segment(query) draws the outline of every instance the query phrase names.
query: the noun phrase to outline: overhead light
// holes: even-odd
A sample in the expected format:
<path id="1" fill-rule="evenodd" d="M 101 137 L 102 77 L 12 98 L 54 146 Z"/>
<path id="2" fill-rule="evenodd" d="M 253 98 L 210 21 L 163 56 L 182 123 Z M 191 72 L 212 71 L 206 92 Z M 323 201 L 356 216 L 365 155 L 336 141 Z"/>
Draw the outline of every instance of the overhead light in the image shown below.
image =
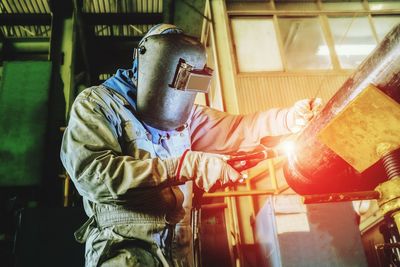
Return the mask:
<path id="1" fill-rule="evenodd" d="M 382 4 L 375 4 L 370 7 L 370 9 L 375 11 L 376 10 L 380 10 L 384 9 Z"/>
<path id="2" fill-rule="evenodd" d="M 366 55 L 370 54 L 373 49 L 374 49 L 376 45 L 371 44 L 367 45 L 359 45 L 353 44 L 355 45 L 335 45 L 335 50 L 338 55 L 352 56 L 361 55 Z M 324 45 L 318 47 L 317 55 L 329 55 L 329 51 L 328 46 Z"/>

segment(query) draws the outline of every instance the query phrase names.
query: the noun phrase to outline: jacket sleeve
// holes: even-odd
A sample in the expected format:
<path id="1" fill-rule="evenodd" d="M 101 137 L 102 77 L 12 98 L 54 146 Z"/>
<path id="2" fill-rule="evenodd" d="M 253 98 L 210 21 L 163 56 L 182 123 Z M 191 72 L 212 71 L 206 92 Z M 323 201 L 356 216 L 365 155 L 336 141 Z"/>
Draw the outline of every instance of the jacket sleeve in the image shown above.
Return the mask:
<path id="1" fill-rule="evenodd" d="M 288 109 L 270 109 L 266 111 L 245 115 L 233 115 L 204 106 L 196 105 L 192 111 L 191 115 L 190 126 L 192 146 L 192 150 L 203 151 L 213 153 L 228 154 L 240 151 L 248 151 L 259 145 L 262 138 L 268 136 L 276 136 L 289 134 L 291 133 L 288 127 L 287 122 L 292 119 Z"/>
<path id="2" fill-rule="evenodd" d="M 69 123 L 63 137 L 60 156 L 63 164 L 80 194 L 93 202 L 112 203 L 116 204 L 123 203 L 133 199 L 136 194 L 159 191 L 167 185 L 177 184 L 174 179 L 177 162 L 176 158 L 164 160 L 156 158 L 142 160 L 123 155 L 121 147 L 118 141 L 117 126 L 113 121 L 112 111 L 105 109 L 98 101 L 78 96 L 71 110 Z"/>

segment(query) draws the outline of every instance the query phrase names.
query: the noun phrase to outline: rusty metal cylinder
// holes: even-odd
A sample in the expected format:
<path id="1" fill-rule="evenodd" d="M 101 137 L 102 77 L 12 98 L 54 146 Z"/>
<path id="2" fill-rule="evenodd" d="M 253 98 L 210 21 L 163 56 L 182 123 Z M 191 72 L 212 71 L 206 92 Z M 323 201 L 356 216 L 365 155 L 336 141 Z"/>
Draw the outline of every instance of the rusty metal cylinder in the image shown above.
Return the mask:
<path id="1" fill-rule="evenodd" d="M 310 123 L 298 137 L 295 152 L 288 159 L 284 167 L 284 173 L 289 186 L 299 194 L 319 194 L 362 191 L 372 190 L 381 182 L 387 179 L 382 163 L 379 161 L 361 173 L 357 171 L 328 147 L 318 140 L 317 134 L 370 84 L 372 84 L 400 104 L 400 23 L 390 31 L 385 38 L 345 82 L 333 97 L 327 103 L 323 109 Z"/>

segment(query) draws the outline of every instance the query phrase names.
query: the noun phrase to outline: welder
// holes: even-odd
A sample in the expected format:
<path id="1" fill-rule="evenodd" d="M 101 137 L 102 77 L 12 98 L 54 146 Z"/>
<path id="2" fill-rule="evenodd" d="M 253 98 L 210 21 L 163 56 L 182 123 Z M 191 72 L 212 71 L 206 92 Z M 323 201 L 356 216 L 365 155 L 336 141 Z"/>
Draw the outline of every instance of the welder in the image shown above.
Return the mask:
<path id="1" fill-rule="evenodd" d="M 125 70 L 119 69 L 115 75 L 100 85 L 87 88 L 77 96 L 72 107 L 68 126 L 64 134 L 61 152 L 61 159 L 76 188 L 83 198 L 84 207 L 89 219 L 75 234 L 77 241 L 86 242 L 86 266 L 193 266 L 190 219 L 192 200 L 192 190 L 194 185 L 208 192 L 212 187 L 238 181 L 241 177 L 240 173 L 227 163 L 227 155 L 240 151 L 246 151 L 258 145 L 262 137 L 287 134 L 298 131 L 311 119 L 319 105 L 309 99 L 299 100 L 293 107 L 285 109 L 278 108 L 247 115 L 232 115 L 203 106 L 193 104 L 197 92 L 208 92 L 213 71 L 206 66 L 206 55 L 204 47 L 195 39 L 184 34 L 182 30 L 173 25 L 160 24 L 151 28 L 141 40 L 136 50 L 132 69 Z"/>

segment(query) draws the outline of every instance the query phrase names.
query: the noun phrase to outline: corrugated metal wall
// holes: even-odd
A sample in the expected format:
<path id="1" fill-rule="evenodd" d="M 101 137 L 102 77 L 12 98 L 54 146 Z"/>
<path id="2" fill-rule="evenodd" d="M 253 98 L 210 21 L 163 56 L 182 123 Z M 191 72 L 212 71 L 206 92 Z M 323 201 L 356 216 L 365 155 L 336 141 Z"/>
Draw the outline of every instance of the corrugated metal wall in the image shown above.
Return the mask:
<path id="1" fill-rule="evenodd" d="M 351 73 L 331 74 L 279 74 L 257 75 L 254 74 L 248 75 L 237 75 L 237 91 L 239 110 L 241 114 L 245 114 L 273 107 L 285 107 L 290 106 L 299 99 L 315 97 L 316 94 L 323 99 L 325 104 L 341 86 Z"/>
<path id="2" fill-rule="evenodd" d="M 48 1 L 44 0 L 31 0 L 27 1 L 7 0 L 2 0 L 0 3 L 0 14 L 50 14 L 50 9 Z M 51 27 L 50 25 L 0 25 L 0 32 L 6 37 L 21 37 L 25 38 L 40 37 L 50 37 Z"/>

